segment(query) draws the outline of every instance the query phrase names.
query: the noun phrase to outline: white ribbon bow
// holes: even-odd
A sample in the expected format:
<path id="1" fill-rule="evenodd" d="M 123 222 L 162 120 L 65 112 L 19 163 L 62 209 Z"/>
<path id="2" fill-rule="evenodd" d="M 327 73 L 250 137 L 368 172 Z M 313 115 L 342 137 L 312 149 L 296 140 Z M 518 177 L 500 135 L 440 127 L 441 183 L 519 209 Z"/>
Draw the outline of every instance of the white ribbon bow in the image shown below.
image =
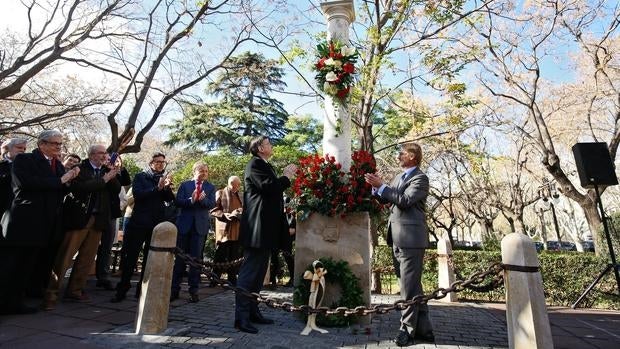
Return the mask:
<path id="1" fill-rule="evenodd" d="M 327 270 L 323 268 L 321 262 L 317 260 L 313 261 L 314 274 L 310 271 L 305 271 L 304 276 L 303 274 L 304 279 L 311 280 L 309 300 L 308 305 L 313 308 L 316 308 L 320 306 L 325 292 L 325 280 L 324 275 L 327 274 Z M 327 333 L 329 332 L 316 326 L 316 318 L 317 314 L 309 314 L 308 316 L 307 323 L 300 335 L 308 335 L 313 329 L 321 333 Z M 324 290 L 317 304 L 317 295 L 320 286 Z"/>

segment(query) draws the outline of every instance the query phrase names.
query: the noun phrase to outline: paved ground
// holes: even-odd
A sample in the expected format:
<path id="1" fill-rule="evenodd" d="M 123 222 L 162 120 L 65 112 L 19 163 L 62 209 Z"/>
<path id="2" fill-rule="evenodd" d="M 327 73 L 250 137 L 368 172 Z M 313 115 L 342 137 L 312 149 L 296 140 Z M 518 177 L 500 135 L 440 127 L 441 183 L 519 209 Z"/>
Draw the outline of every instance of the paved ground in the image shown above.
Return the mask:
<path id="1" fill-rule="evenodd" d="M 201 288 L 201 302 L 194 304 L 186 303 L 187 293 L 172 304 L 167 333 L 159 336 L 139 336 L 132 333 L 137 301 L 131 298 L 121 303 L 114 304 L 109 302 L 112 292 L 95 289 L 89 284 L 92 303 L 61 303 L 56 310 L 32 315 L 0 316 L 0 348 L 159 348 L 163 347 L 182 348 L 342 348 L 383 348 L 394 347 L 392 340 L 396 333 L 397 313 L 375 316 L 369 325 L 355 325 L 345 328 L 329 328 L 329 334 L 319 334 L 315 332 L 308 336 L 298 335 L 305 325 L 296 315 L 264 307 L 263 314 L 277 321 L 274 325 L 259 326 L 260 334 L 254 335 L 238 332 L 233 327 L 233 293 L 216 288 Z M 436 344 L 417 344 L 411 348 L 507 348 L 507 340 L 504 308 L 502 304 L 454 304 L 432 303 L 430 309 L 435 330 Z M 620 312 L 552 308 L 549 312 L 555 348 L 620 348 Z M 290 300 L 292 289 L 287 287 L 264 292 L 274 298 Z M 396 300 L 396 296 L 374 296 L 373 303 L 384 303 Z"/>

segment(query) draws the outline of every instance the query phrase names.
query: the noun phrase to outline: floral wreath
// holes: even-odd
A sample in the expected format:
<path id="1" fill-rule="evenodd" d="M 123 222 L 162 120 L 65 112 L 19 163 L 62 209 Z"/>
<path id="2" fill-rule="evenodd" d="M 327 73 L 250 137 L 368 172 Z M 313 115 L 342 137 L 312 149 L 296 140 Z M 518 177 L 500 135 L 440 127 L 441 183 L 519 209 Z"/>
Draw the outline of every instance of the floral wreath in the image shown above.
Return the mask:
<path id="1" fill-rule="evenodd" d="M 329 95 L 337 98 L 341 101 L 345 101 L 349 94 L 354 82 L 355 64 L 359 56 L 358 52 L 354 47 L 350 47 L 337 40 L 333 39 L 328 41 L 317 44 L 317 60 L 314 66 L 314 70 L 318 72 L 315 77 L 319 89 Z"/>
<path id="2" fill-rule="evenodd" d="M 300 159 L 295 181 L 292 186 L 294 194 L 293 205 L 300 220 L 305 220 L 313 213 L 317 213 L 332 217 L 339 215 L 343 218 L 347 213 L 367 211 L 374 215 L 382 210 L 383 206 L 371 192 L 373 187 L 365 181 L 364 174 L 376 172 L 376 163 L 373 156 L 365 151 L 359 150 L 352 153 L 352 162 L 348 172 L 344 172 L 341 165 L 335 161 L 334 157 L 327 154 L 323 156 L 315 154 Z"/>
<path id="3" fill-rule="evenodd" d="M 339 285 L 341 290 L 341 296 L 339 300 L 329 305 L 323 305 L 333 308 L 341 306 L 353 308 L 364 304 L 363 297 L 363 291 L 359 283 L 359 279 L 351 270 L 348 262 L 341 260 L 335 261 L 331 258 L 319 258 L 324 268 L 328 271 L 325 275 L 325 280 L 328 284 L 335 285 Z M 341 327 L 350 325 L 356 316 L 332 315 L 319 314 L 317 318 L 317 324 L 329 327 Z M 307 304 L 310 293 L 310 280 L 303 279 L 303 272 L 299 284 L 295 289 L 293 295 L 293 302 L 297 305 Z M 306 270 L 314 272 L 313 266 L 309 265 Z"/>

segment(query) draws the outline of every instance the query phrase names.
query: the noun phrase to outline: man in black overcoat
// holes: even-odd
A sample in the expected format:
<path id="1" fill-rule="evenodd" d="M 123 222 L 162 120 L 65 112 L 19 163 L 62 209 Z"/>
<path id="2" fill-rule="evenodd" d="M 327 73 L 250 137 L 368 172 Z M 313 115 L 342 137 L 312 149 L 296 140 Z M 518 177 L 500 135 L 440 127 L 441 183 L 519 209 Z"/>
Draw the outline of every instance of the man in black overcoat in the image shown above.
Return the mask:
<path id="1" fill-rule="evenodd" d="M 253 156 L 247 165 L 244 174 L 245 189 L 244 196 L 244 210 L 241 221 L 240 240 L 244 248 L 244 261 L 240 269 L 237 282 L 237 286 L 251 292 L 260 292 L 268 265 L 271 250 L 279 246 L 288 233 L 288 226 L 284 218 L 283 203 L 283 193 L 291 184 L 291 180 L 295 174 L 297 168 L 293 165 L 289 165 L 283 170 L 284 176 L 277 176 L 273 167 L 267 162 L 273 152 L 272 146 L 268 137 L 262 135 L 252 140 L 250 144 L 250 150 Z M 263 317 L 258 308 L 258 304 L 242 294 L 237 293 L 236 298 L 235 321 L 234 326 L 241 331 L 256 334 L 259 330 L 250 323 L 270 324 L 274 321 Z"/>
<path id="2" fill-rule="evenodd" d="M 13 163 L 12 174 L 12 183 L 14 198 L 7 219 L 2 220 L 3 234 L 0 248 L 0 314 L 16 314 L 31 313 L 37 310 L 26 306 L 23 300 L 28 281 L 43 285 L 42 278 L 49 279 L 53 258 L 62 235 L 60 218 L 63 198 L 68 189 L 67 184 L 80 173 L 78 167 L 66 173 L 59 159 L 62 143 L 62 134 L 55 130 L 45 130 L 38 136 L 38 148 L 31 153 L 18 154 Z"/>

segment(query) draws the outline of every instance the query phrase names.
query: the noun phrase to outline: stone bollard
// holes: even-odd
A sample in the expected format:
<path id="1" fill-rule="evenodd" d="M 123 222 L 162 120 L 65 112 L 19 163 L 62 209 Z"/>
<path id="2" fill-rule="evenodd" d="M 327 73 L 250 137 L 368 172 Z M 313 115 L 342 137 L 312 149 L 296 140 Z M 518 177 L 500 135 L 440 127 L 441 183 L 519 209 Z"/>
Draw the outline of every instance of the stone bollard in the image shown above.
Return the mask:
<path id="1" fill-rule="evenodd" d="M 454 266 L 452 262 L 452 248 L 449 240 L 443 238 L 438 240 L 437 246 L 438 264 L 438 286 L 441 288 L 448 288 L 455 281 Z M 441 302 L 458 302 L 457 294 L 455 292 L 451 292 L 445 297 L 440 299 Z"/>
<path id="2" fill-rule="evenodd" d="M 517 233 L 513 233 L 504 237 L 501 243 L 502 261 L 505 266 L 504 279 L 506 294 L 506 313 L 508 333 L 509 348 L 524 349 L 537 348 L 542 349 L 553 348 L 553 344 L 542 284 L 542 279 L 539 269 L 539 263 L 534 243 L 527 235 Z"/>
<path id="3" fill-rule="evenodd" d="M 148 262 L 145 268 L 136 320 L 136 334 L 158 334 L 164 331 L 167 327 L 168 315 L 169 311 L 171 286 L 174 258 L 174 254 L 169 251 L 157 251 L 158 248 L 162 248 L 167 249 L 176 247 L 176 243 L 177 229 L 175 225 L 169 222 L 164 222 L 159 224 L 154 228 L 151 243 L 151 247 L 148 257 Z"/>

